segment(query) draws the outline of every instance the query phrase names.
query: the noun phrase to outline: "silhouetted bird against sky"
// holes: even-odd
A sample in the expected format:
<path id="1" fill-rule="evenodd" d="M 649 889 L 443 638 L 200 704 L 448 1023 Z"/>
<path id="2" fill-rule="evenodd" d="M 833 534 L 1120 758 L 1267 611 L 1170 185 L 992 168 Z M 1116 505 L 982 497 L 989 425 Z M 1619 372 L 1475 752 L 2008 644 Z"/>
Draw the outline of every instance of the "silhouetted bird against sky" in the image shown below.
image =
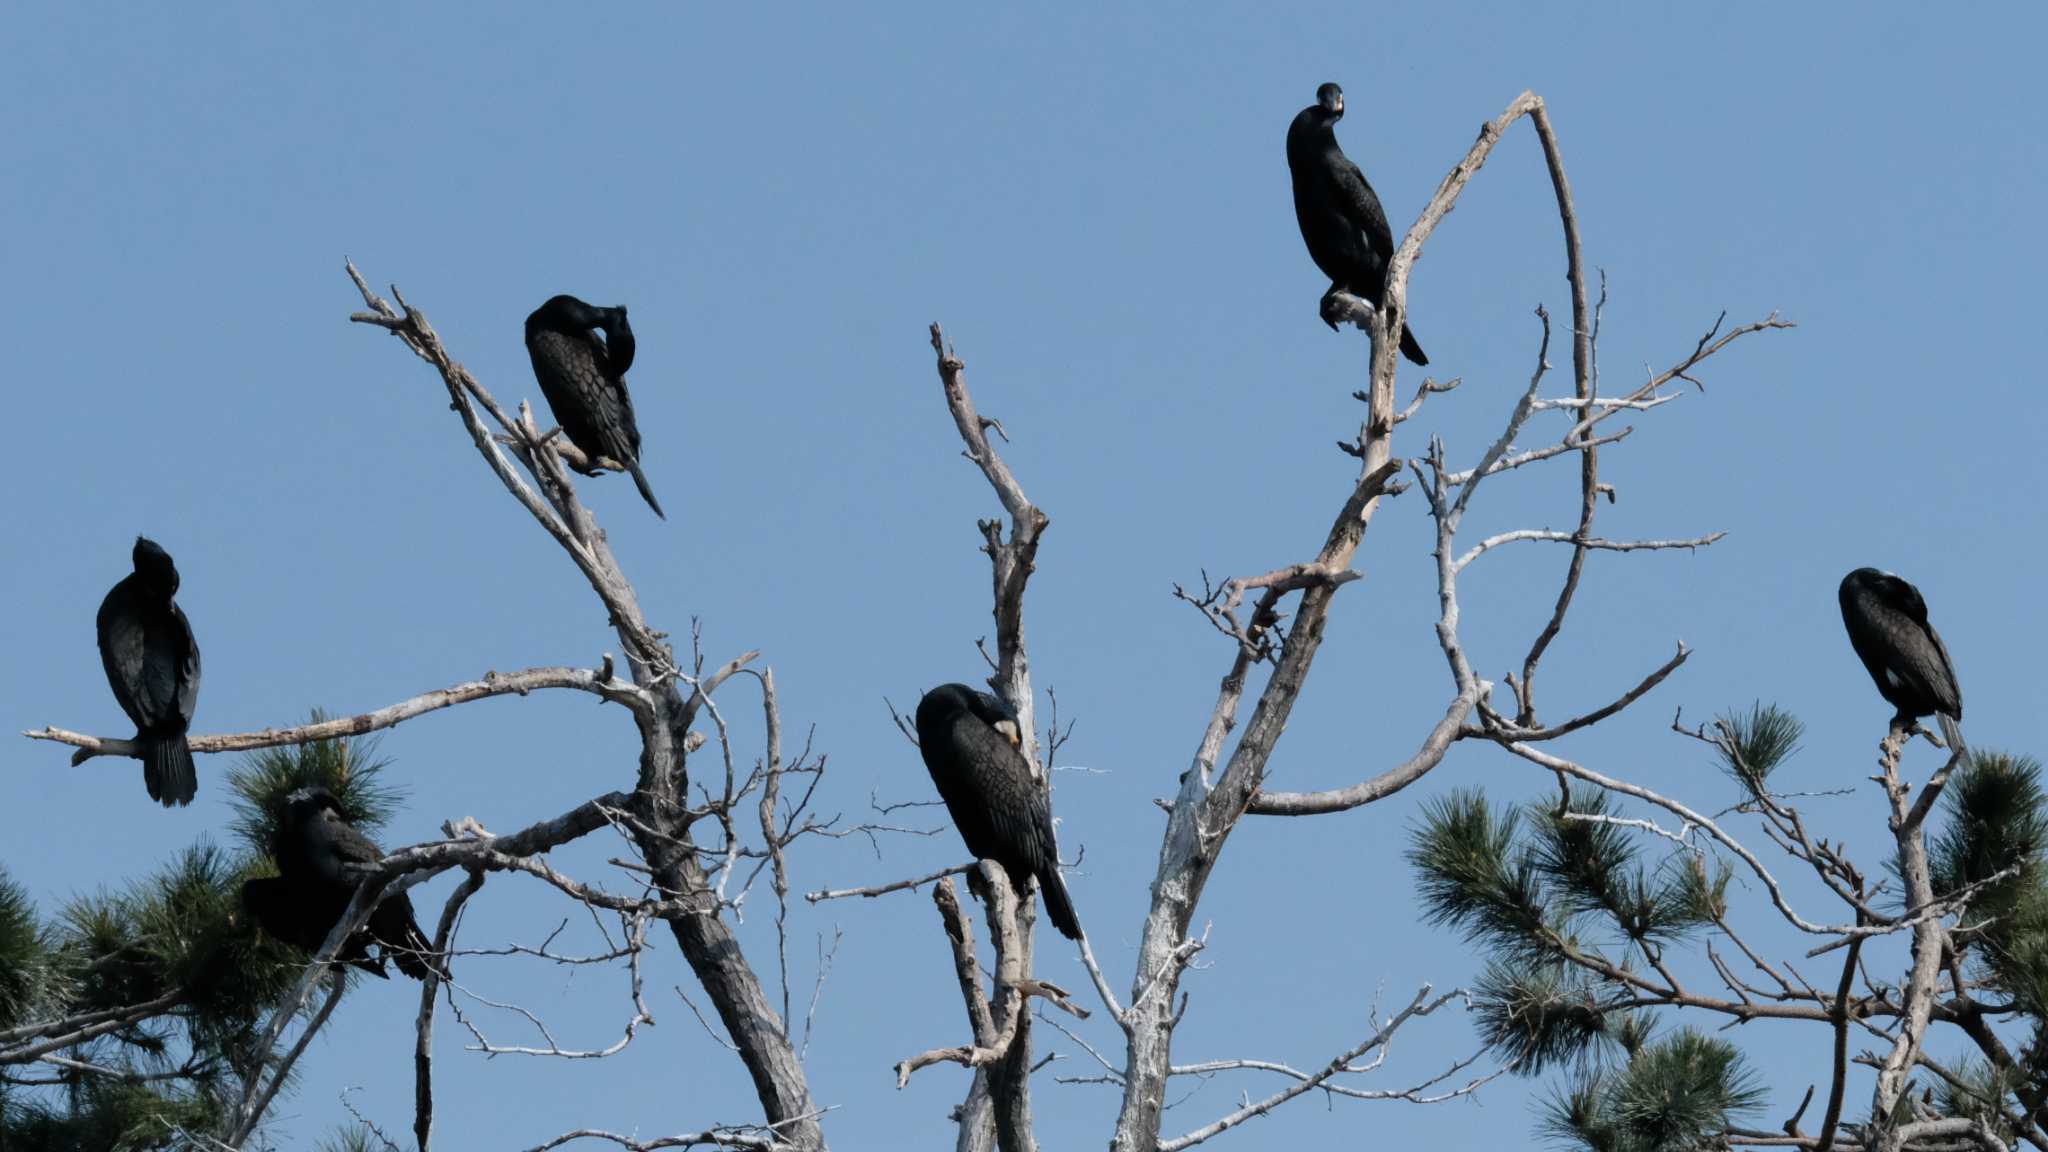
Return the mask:
<path id="1" fill-rule="evenodd" d="M 372 840 L 343 820 L 337 799 L 324 788 L 310 787 L 290 793 L 271 849 L 287 891 L 304 897 L 306 924 L 297 930 L 318 944 L 341 917 L 362 879 L 354 869 L 378 864 L 384 855 Z M 384 958 L 393 961 L 406 975 L 425 980 L 435 959 L 431 944 L 417 926 L 408 895 L 388 892 L 369 917 L 364 931 L 380 948 Z M 350 949 L 359 953 L 362 945 L 352 939 Z M 291 939 L 283 931 L 278 938 Z"/>
<path id="2" fill-rule="evenodd" d="M 624 377 L 634 358 L 636 347 L 624 306 L 596 307 L 569 295 L 557 295 L 530 314 L 525 321 L 525 341 L 536 377 L 554 418 L 573 445 L 586 455 L 607 457 L 630 473 L 644 499 L 660 518 L 666 519 L 638 463 L 641 440 Z"/>
<path id="3" fill-rule="evenodd" d="M 201 682 L 200 656 L 189 622 L 174 600 L 180 578 L 170 555 L 149 539 L 138 537 L 132 552 L 133 572 L 113 586 L 103 601 L 96 619 L 98 645 L 110 686 L 121 707 L 135 726 L 149 796 L 167 806 L 188 804 L 196 795 L 196 772 L 186 738 Z"/>
<path id="4" fill-rule="evenodd" d="M 1003 866 L 1020 895 L 1027 893 L 1026 878 L 1037 876 L 1049 919 L 1066 938 L 1079 939 L 1082 931 L 1058 868 L 1058 857 L 1050 805 L 1020 750 L 1021 736 L 1015 714 L 997 697 L 956 683 L 933 689 L 922 697 L 916 710 L 915 723 L 922 757 L 969 851 L 979 859 L 993 860 Z"/>
<path id="5" fill-rule="evenodd" d="M 1298 224 L 1312 260 L 1332 282 L 1331 293 L 1341 290 L 1380 305 L 1387 267 L 1395 251 L 1393 236 L 1381 203 L 1359 167 L 1346 157 L 1334 134 L 1334 124 L 1343 117 L 1344 103 L 1341 87 L 1327 82 L 1317 90 L 1317 102 L 1298 113 L 1289 126 L 1286 148 Z M 1413 364 L 1426 365 L 1429 361 L 1405 323 L 1400 334 L 1400 350 Z M 1325 319 L 1335 331 L 1337 325 L 1325 311 Z"/>
<path id="6" fill-rule="evenodd" d="M 1838 598 L 1851 643 L 1884 698 L 1896 708 L 1899 721 L 1907 723 L 1925 715 L 1935 715 L 1952 750 L 1961 751 L 1964 747 L 1961 730 L 1962 702 L 1959 685 L 1945 644 L 1929 622 L 1926 604 L 1915 586 L 1894 574 L 1867 567 L 1851 571 L 1839 585 Z"/>

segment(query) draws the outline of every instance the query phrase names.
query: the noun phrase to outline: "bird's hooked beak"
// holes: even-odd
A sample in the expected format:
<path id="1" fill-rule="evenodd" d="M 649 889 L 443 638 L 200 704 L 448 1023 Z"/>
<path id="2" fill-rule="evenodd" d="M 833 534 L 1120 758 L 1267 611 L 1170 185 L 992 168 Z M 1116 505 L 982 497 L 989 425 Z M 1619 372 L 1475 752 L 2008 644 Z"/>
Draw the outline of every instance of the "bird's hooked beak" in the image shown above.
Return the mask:
<path id="1" fill-rule="evenodd" d="M 996 723 L 993 727 L 1013 748 L 1021 748 L 1021 732 L 1017 723 L 1013 720 L 1005 719 Z"/>
<path id="2" fill-rule="evenodd" d="M 1327 83 L 1319 87 L 1317 94 L 1317 104 L 1331 119 L 1342 118 L 1344 110 L 1344 95 L 1342 89 L 1334 83 Z"/>

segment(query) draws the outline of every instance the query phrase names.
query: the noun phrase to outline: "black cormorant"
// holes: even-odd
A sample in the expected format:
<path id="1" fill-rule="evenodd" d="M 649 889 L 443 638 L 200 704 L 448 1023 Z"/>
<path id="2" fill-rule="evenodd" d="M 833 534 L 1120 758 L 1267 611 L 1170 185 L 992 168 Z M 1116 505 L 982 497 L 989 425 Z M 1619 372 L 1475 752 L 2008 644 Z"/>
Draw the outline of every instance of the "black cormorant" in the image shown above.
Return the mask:
<path id="1" fill-rule="evenodd" d="M 132 552 L 133 572 L 108 591 L 96 619 L 98 645 L 110 686 L 121 707 L 135 726 L 149 796 L 167 806 L 188 804 L 196 795 L 196 772 L 186 738 L 201 681 L 200 655 L 189 623 L 174 599 L 180 580 L 171 556 L 153 541 L 138 536 Z"/>
<path id="2" fill-rule="evenodd" d="M 1344 113 L 1343 91 L 1335 83 L 1324 83 L 1317 91 L 1317 102 L 1298 113 L 1290 125 L 1285 143 L 1298 225 L 1312 260 L 1332 282 L 1329 295 L 1341 290 L 1380 305 L 1387 266 L 1395 252 L 1394 239 L 1380 201 L 1358 166 L 1348 159 L 1335 138 L 1334 126 Z M 1400 351 L 1412 363 L 1425 366 L 1429 361 L 1405 323 L 1400 334 Z M 1335 331 L 1337 325 L 1325 311 L 1325 319 Z"/>
<path id="3" fill-rule="evenodd" d="M 1929 622 L 1924 598 L 1912 584 L 1891 573 L 1865 567 L 1854 570 L 1844 577 L 1837 592 L 1843 619 L 1853 647 L 1883 697 L 1897 709 L 1897 720 L 1905 725 L 1922 716 L 1935 715 L 1952 750 L 1964 749 L 1961 732 L 1962 702 L 1959 685 L 1945 644 Z"/>
<path id="4" fill-rule="evenodd" d="M 625 307 L 596 307 L 569 295 L 556 295 L 525 319 L 525 341 L 537 380 L 554 417 L 571 443 L 589 457 L 607 457 L 630 473 L 644 499 L 660 518 L 666 519 L 641 470 L 639 458 L 641 439 L 624 377 L 634 358 L 636 347 Z M 594 458 L 585 473 L 594 474 L 597 462 Z"/>
<path id="5" fill-rule="evenodd" d="M 374 842 L 343 819 L 337 799 L 324 788 L 312 787 L 295 790 L 288 798 L 271 850 L 287 892 L 304 899 L 303 914 L 309 924 L 298 930 L 312 939 L 315 950 L 346 909 L 362 879 L 356 869 L 377 865 L 384 855 Z M 403 973 L 424 981 L 434 960 L 432 946 L 417 925 L 408 895 L 388 892 L 369 917 L 364 932 Z M 351 941 L 342 958 L 353 961 L 350 952 L 359 953 L 364 942 Z"/>
<path id="6" fill-rule="evenodd" d="M 241 887 L 241 900 L 264 933 L 309 955 L 316 954 L 345 910 L 350 897 L 344 893 L 337 903 L 328 889 L 293 883 L 281 876 L 248 879 Z M 389 979 L 382 961 L 368 954 L 369 932 L 360 930 L 345 943 L 335 961 L 346 963 L 378 977 Z"/>
<path id="7" fill-rule="evenodd" d="M 1037 876 L 1049 919 L 1066 938 L 1080 939 L 1082 932 L 1060 872 L 1050 805 L 1020 750 L 1021 735 L 1015 714 L 997 697 L 954 682 L 931 690 L 920 699 L 915 720 L 921 754 L 968 850 L 978 858 L 992 860 L 1003 866 L 1020 895 L 1027 892 L 1026 879 Z"/>

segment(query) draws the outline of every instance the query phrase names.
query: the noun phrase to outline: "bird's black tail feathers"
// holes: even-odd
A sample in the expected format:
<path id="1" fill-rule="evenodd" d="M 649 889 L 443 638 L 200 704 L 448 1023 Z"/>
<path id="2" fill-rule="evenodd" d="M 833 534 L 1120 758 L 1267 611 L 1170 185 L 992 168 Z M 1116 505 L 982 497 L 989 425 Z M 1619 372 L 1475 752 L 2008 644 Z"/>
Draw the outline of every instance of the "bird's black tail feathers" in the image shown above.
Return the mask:
<path id="1" fill-rule="evenodd" d="M 373 958 L 359 945 L 353 943 L 350 948 L 344 949 L 344 953 L 336 958 L 336 963 L 345 963 L 359 970 L 381 979 L 388 980 L 389 976 L 381 960 Z"/>
<path id="2" fill-rule="evenodd" d="M 137 736 L 143 747 L 145 782 L 150 797 L 167 807 L 187 805 L 195 798 L 197 787 L 196 770 L 185 735 L 180 733 L 169 736 Z"/>
<path id="3" fill-rule="evenodd" d="M 1400 349 L 1403 355 L 1411 362 L 1419 366 L 1426 366 L 1429 362 L 1410 329 L 1404 323 L 1400 339 Z"/>
<path id="4" fill-rule="evenodd" d="M 1040 878 L 1040 886 L 1048 918 L 1062 935 L 1069 939 L 1080 940 L 1082 933 L 1073 904 L 1056 866 Z"/>
<path id="5" fill-rule="evenodd" d="M 665 520 L 665 515 L 651 489 L 637 461 L 628 464 L 628 469 L 640 493 L 659 518 Z"/>
<path id="6" fill-rule="evenodd" d="M 384 950 L 387 958 L 394 962 L 402 973 L 423 983 L 430 975 L 445 980 L 448 974 L 445 968 L 445 959 L 433 950 L 432 944 L 415 924 L 409 921 L 402 941 L 395 944 L 386 943 Z"/>

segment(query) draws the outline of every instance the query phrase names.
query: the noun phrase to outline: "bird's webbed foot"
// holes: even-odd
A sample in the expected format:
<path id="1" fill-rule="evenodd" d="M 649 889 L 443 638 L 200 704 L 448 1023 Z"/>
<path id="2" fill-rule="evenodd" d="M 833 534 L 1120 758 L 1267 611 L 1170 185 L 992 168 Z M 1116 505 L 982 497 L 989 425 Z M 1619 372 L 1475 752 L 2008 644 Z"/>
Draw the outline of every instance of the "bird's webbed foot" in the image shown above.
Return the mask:
<path id="1" fill-rule="evenodd" d="M 1371 301 L 1337 285 L 1333 284 L 1321 299 L 1319 306 L 1320 315 L 1333 331 L 1338 331 L 1342 324 L 1348 323 L 1364 331 L 1368 330 L 1368 319 L 1377 306 Z"/>
<path id="2" fill-rule="evenodd" d="M 964 875 L 970 895 L 977 900 L 985 903 L 990 898 L 986 878 L 982 869 L 977 861 L 976 866 L 969 867 Z"/>

